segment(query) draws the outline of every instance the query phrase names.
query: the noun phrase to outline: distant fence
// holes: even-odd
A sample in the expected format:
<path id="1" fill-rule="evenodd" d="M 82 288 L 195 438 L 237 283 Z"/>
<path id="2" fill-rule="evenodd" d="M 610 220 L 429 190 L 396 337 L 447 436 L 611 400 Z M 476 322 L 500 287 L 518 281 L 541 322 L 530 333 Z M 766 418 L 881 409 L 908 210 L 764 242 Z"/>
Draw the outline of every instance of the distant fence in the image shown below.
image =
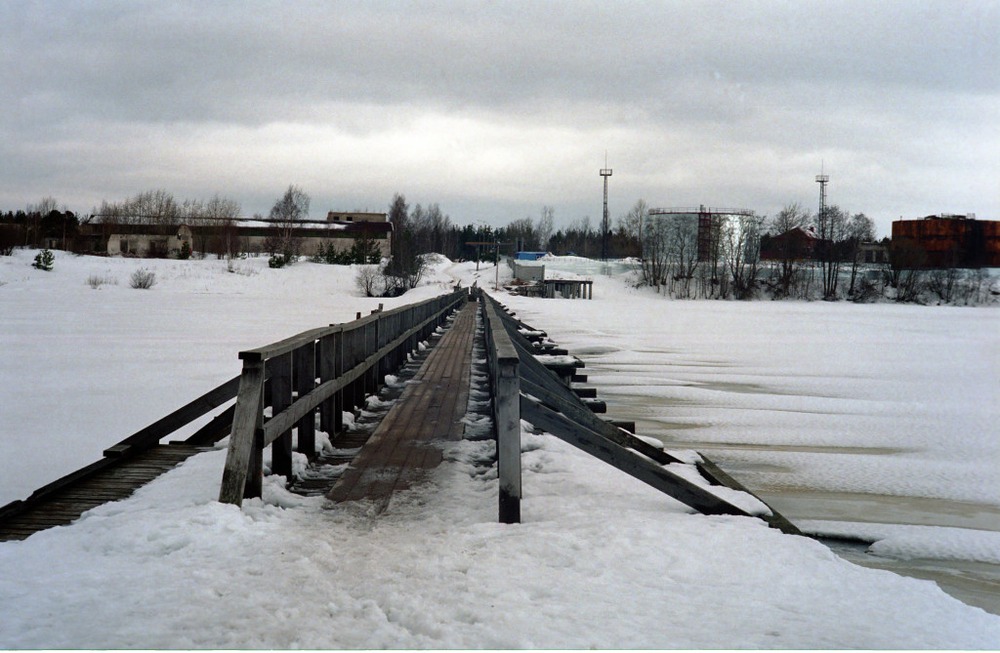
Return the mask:
<path id="1" fill-rule="evenodd" d="M 362 406 L 366 395 L 376 392 L 384 375 L 401 367 L 409 354 L 440 325 L 452 311 L 468 301 L 467 290 L 457 291 L 419 303 L 386 311 L 379 310 L 351 322 L 310 330 L 263 347 L 238 353 L 243 362 L 228 452 L 218 501 L 238 505 L 244 497 L 260 497 L 262 489 L 264 447 L 272 446 L 272 474 L 291 476 L 292 429 L 297 428 L 299 452 L 312 456 L 315 451 L 315 415 L 319 413 L 321 430 L 332 434 L 342 429 L 342 414 L 345 406 Z M 271 417 L 265 417 L 265 410 L 270 405 Z M 265 378 L 269 391 L 265 396 Z"/>

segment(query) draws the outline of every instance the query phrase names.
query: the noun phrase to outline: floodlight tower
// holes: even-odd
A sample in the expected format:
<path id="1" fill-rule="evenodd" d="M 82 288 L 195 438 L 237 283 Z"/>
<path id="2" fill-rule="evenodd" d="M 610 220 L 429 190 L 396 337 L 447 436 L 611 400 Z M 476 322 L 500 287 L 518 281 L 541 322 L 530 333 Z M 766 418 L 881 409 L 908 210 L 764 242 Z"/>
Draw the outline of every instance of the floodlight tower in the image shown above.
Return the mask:
<path id="1" fill-rule="evenodd" d="M 600 169 L 600 174 L 603 178 L 604 192 L 602 227 L 602 260 L 606 260 L 608 256 L 608 240 L 610 229 L 610 223 L 608 205 L 608 179 L 612 174 L 612 169 L 607 167 L 607 153 L 606 155 L 605 168 Z"/>
<path id="2" fill-rule="evenodd" d="M 816 175 L 816 182 L 820 184 L 819 214 L 818 219 L 820 225 L 825 227 L 826 195 L 826 186 L 829 181 L 829 176 L 825 174 Z M 825 237 L 825 235 L 821 235 L 821 237 Z"/>

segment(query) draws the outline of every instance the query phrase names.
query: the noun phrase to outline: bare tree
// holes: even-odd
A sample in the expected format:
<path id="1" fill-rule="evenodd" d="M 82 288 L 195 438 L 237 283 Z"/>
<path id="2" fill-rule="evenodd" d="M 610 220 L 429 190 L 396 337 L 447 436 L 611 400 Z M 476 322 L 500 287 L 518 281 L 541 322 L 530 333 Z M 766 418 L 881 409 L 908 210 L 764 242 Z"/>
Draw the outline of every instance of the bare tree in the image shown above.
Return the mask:
<path id="1" fill-rule="evenodd" d="M 414 253 L 420 253 L 430 251 L 432 237 L 430 232 L 432 231 L 429 214 L 420 203 L 416 203 L 410 211 L 407 222 L 407 229 L 412 236 L 413 240 Z"/>
<path id="2" fill-rule="evenodd" d="M 642 279 L 645 284 L 655 287 L 658 293 L 667 280 L 671 251 L 671 241 L 673 236 L 670 223 L 663 216 L 655 220 L 650 220 L 643 231 L 643 241 L 642 246 L 643 256 L 641 262 Z"/>
<path id="3" fill-rule="evenodd" d="M 37 204 L 28 204 L 26 208 L 25 237 L 25 245 L 38 245 L 41 240 L 41 223 L 42 219 L 54 211 L 58 211 L 58 204 L 55 198 L 51 196 L 46 196 L 40 200 Z"/>
<path id="4" fill-rule="evenodd" d="M 182 206 L 178 204 L 171 193 L 162 189 L 156 189 L 142 192 L 121 202 L 111 202 L 103 201 L 99 209 L 95 209 L 95 213 L 103 224 L 112 224 L 175 225 L 179 223 L 182 215 Z"/>
<path id="5" fill-rule="evenodd" d="M 37 213 L 43 216 L 47 215 L 53 211 L 58 211 L 58 204 L 56 199 L 51 196 L 46 196 L 40 200 L 37 204 L 28 204 L 26 213 Z"/>
<path id="6" fill-rule="evenodd" d="M 686 216 L 675 216 L 669 219 L 664 216 L 661 220 L 670 219 L 670 226 L 668 230 L 668 256 L 669 260 L 671 293 L 676 297 L 688 299 L 694 298 L 696 290 L 693 286 L 693 282 L 698 272 L 698 224 L 697 219 L 690 219 Z"/>
<path id="7" fill-rule="evenodd" d="M 752 215 L 734 215 L 726 218 L 720 226 L 720 239 L 724 260 L 729 270 L 733 291 L 739 299 L 749 299 L 753 297 L 757 276 L 759 257 L 759 229 L 762 219 Z"/>
<path id="8" fill-rule="evenodd" d="M 639 199 L 627 213 L 619 218 L 619 228 L 625 234 L 627 238 L 634 239 L 640 243 L 640 259 L 644 254 L 642 250 L 643 236 L 643 229 L 649 221 L 649 209 L 647 204 L 643 199 Z"/>
<path id="9" fill-rule="evenodd" d="M 381 296 L 382 290 L 381 286 L 384 282 L 384 278 L 381 266 L 377 264 L 367 264 L 358 266 L 355 281 L 358 288 L 366 297 L 370 297 Z"/>
<path id="10" fill-rule="evenodd" d="M 775 253 L 779 264 L 777 278 L 774 285 L 776 294 L 780 297 L 785 297 L 789 296 L 803 258 L 805 253 L 801 249 L 800 243 L 795 239 L 786 237 L 779 240 Z M 803 228 L 810 222 L 810 214 L 798 203 L 792 203 L 783 207 L 781 211 L 767 222 L 768 231 L 772 232 L 775 237 L 780 236 L 798 228 Z"/>
<path id="11" fill-rule="evenodd" d="M 541 250 L 549 251 L 549 243 L 553 234 L 554 226 L 554 210 L 552 206 L 544 205 L 541 210 L 541 214 L 536 229 L 536 235 Z"/>
<path id="12" fill-rule="evenodd" d="M 842 257 L 838 249 L 838 244 L 845 239 L 847 222 L 847 213 L 835 205 L 826 207 L 816 216 L 815 226 L 818 239 L 817 252 L 823 274 L 823 298 L 829 300 L 837 299 L 837 290 L 840 266 Z"/>
<path id="13" fill-rule="evenodd" d="M 409 227 L 409 207 L 403 195 L 396 193 L 391 202 L 388 215 L 388 219 L 392 226 L 391 257 L 393 265 L 399 265 L 402 260 L 413 254 L 404 250 L 406 243 L 405 235 Z"/>
<path id="14" fill-rule="evenodd" d="M 526 217 L 512 221 L 505 229 L 504 239 L 514 244 L 517 249 L 521 251 L 532 251 L 538 249 L 538 241 L 537 234 L 531 217 Z"/>
<path id="15" fill-rule="evenodd" d="M 421 253 L 444 253 L 444 249 L 445 231 L 450 223 L 450 219 L 442 213 L 439 204 L 433 203 L 428 206 L 427 213 L 427 220 L 429 236 L 429 248 Z"/>
<path id="16" fill-rule="evenodd" d="M 874 241 L 875 237 L 875 225 L 873 220 L 862 213 L 857 213 L 849 219 L 846 228 L 848 255 L 851 265 L 850 282 L 848 292 L 849 297 L 854 295 L 857 272 L 860 266 L 861 260 L 862 245 Z"/>
<path id="17" fill-rule="evenodd" d="M 889 250 L 891 267 L 890 283 L 896 290 L 896 300 L 902 302 L 915 301 L 922 290 L 923 282 L 923 268 L 926 262 L 926 255 L 923 249 L 913 240 L 906 238 L 896 238 L 891 241 Z"/>
<path id="18" fill-rule="evenodd" d="M 236 222 L 241 214 L 241 207 L 238 201 L 222 197 L 216 194 L 203 207 L 203 215 L 205 223 L 211 225 L 211 230 L 215 235 L 215 252 L 218 257 L 226 257 L 230 260 L 245 249 L 240 241 Z"/>
<path id="19" fill-rule="evenodd" d="M 180 207 L 171 193 L 161 188 L 140 193 L 126 201 L 126 211 L 131 214 L 133 222 L 142 224 L 165 225 L 177 225 L 180 221 Z"/>
<path id="20" fill-rule="evenodd" d="M 300 187 L 290 184 L 282 197 L 278 199 L 270 211 L 269 219 L 277 223 L 281 252 L 286 263 L 292 262 L 297 258 L 300 248 L 300 241 L 295 235 L 301 221 L 306 219 L 309 213 L 310 197 Z"/>

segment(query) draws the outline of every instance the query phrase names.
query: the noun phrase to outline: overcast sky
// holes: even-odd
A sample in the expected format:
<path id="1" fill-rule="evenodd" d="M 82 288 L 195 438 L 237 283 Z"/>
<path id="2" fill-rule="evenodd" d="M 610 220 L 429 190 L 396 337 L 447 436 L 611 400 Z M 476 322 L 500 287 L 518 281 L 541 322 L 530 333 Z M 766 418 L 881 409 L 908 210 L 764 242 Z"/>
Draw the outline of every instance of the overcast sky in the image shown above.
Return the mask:
<path id="1" fill-rule="evenodd" d="M 816 211 L 820 168 L 829 175 L 828 202 L 873 217 L 883 236 L 893 220 L 949 212 L 1000 220 L 1000 2 L 843 2 L 434 2 L 0 2 L 0 209 L 18 209 L 49 195 L 78 212 L 149 189 L 167 189 L 179 200 L 220 195 L 239 200 L 246 215 L 267 211 L 289 183 L 300 185 L 312 198 L 311 217 L 323 217 L 328 210 L 385 210 L 396 191 L 412 204 L 437 202 L 454 222 L 503 224 L 553 206 L 558 227 L 588 215 L 595 226 L 601 218 L 603 193 L 599 171 L 609 159 L 611 216 L 616 219 L 642 197 L 649 205 L 746 207 L 770 215 L 796 200 Z"/>

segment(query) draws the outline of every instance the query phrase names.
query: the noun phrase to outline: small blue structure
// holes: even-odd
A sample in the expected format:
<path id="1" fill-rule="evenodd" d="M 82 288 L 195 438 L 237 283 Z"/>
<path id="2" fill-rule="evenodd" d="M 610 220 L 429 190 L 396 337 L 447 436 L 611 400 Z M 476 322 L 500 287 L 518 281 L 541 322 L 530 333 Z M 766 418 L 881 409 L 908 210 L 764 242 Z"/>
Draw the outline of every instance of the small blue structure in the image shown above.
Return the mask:
<path id="1" fill-rule="evenodd" d="M 514 257 L 517 260 L 536 261 L 543 257 L 547 255 L 547 252 L 536 252 L 522 251 L 516 253 Z"/>

